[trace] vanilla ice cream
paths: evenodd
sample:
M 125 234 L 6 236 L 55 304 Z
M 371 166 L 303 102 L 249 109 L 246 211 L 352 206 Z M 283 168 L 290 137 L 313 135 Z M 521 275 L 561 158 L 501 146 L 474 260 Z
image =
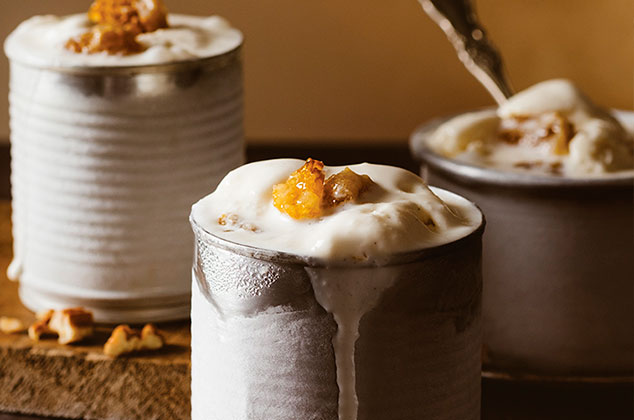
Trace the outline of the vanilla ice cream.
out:
M 21 23 L 5 41 L 5 51 L 11 60 L 37 67 L 110 67 L 156 65 L 212 57 L 231 51 L 241 45 L 243 38 L 241 32 L 234 28 L 222 17 L 212 16 L 207 17 L 175 14 L 168 15 L 169 27 L 138 35 L 137 39 L 146 49 L 140 53 L 124 55 L 120 54 L 109 54 L 105 52 L 94 54 L 78 54 L 63 47 L 68 39 L 79 36 L 91 26 L 86 12 L 61 17 L 52 15 L 35 16 Z
M 400 253 L 441 245 L 468 235 L 480 222 L 480 214 L 476 207 L 456 196 L 435 194 L 421 178 L 410 172 L 399 168 L 365 163 L 349 166 L 355 173 L 368 175 L 378 184 L 353 204 L 345 204 L 326 216 L 310 221 L 297 221 L 281 213 L 271 204 L 271 187 L 286 178 L 303 163 L 295 158 L 251 163 L 229 173 L 213 193 L 199 201 L 192 209 L 192 216 L 204 229 L 227 240 L 252 246 L 332 261 L 366 261 L 380 265 L 382 259 Z M 236 214 L 240 223 L 233 225 L 220 225 L 217 220 L 224 214 Z M 346 167 L 325 167 L 326 177 L 341 171 Z M 436 226 L 431 228 L 423 222 L 430 216 Z M 240 229 L 240 224 L 249 225 L 252 229 Z
M 127 322 L 182 318 L 189 313 L 191 246 L 192 235 L 186 220 L 192 202 L 214 186 L 230 170 L 243 163 L 241 44 L 243 35 L 220 17 L 168 15 L 169 27 L 136 36 L 145 49 L 137 54 L 78 53 L 65 49 L 65 42 L 87 30 L 90 25 L 86 13 L 62 17 L 37 15 L 21 24 L 5 41 L 5 50 L 11 65 L 10 95 L 14 257 L 8 271 L 10 279 L 20 280 L 20 294 L 24 303 L 33 310 L 80 305 L 91 309 L 98 321 Z
M 575 177 L 634 176 L 634 139 L 631 132 L 612 114 L 596 105 L 568 80 L 556 79 L 539 83 L 513 96 L 496 110 L 485 110 L 459 115 L 442 124 L 428 139 L 428 145 L 435 151 L 443 156 L 478 165 L 513 171 L 527 171 L 537 174 Z
M 363 163 L 347 167 L 358 175 L 368 175 L 374 184 L 353 200 L 326 211 L 318 217 L 296 220 L 273 206 L 272 189 L 303 164 L 297 159 L 283 159 L 247 164 L 229 173 L 214 192 L 192 206 L 191 220 L 198 237 L 192 303 L 192 418 L 263 418 L 272 419 L 323 418 L 349 420 L 368 417 L 369 411 L 384 419 L 479 418 L 479 235 L 484 219 L 475 205 L 445 190 L 430 189 L 418 176 L 399 168 Z M 450 244 L 458 243 L 478 235 L 476 248 L 435 252 Z M 409 315 L 392 312 L 389 307 L 407 308 L 416 299 Z M 324 167 L 325 178 L 342 171 L 345 167 Z M 380 356 L 394 365 L 380 367 L 372 360 Z M 378 348 L 393 345 L 390 356 Z M 393 336 L 387 342 L 378 336 Z M 421 252 L 431 257 L 416 257 Z

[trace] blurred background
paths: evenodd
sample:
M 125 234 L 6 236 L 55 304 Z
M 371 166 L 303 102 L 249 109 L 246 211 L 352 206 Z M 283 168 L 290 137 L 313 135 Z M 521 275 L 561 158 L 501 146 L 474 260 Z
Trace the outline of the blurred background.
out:
M 249 143 L 374 142 L 402 142 L 417 125 L 432 117 L 493 104 L 486 92 L 462 66 L 444 35 L 423 12 L 417 0 L 332 0 L 310 1 L 284 0 L 164 0 L 171 12 L 224 16 L 245 33 L 246 138 Z M 598 2 L 571 0 L 475 0 L 476 9 L 488 32 L 504 56 L 513 86 L 517 91 L 547 78 L 564 77 L 572 79 L 599 104 L 632 110 L 634 90 L 634 0 L 609 0 Z M 64 14 L 87 11 L 91 0 L 3 1 L 0 17 L 0 38 L 4 39 L 19 22 L 35 14 Z M 7 141 L 9 132 L 7 103 L 8 61 L 2 56 L 0 70 L 0 141 Z

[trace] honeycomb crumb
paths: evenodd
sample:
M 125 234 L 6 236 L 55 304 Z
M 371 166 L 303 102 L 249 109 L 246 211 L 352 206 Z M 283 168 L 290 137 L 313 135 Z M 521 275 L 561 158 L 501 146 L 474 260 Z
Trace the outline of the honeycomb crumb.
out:
M 106 25 L 118 27 L 135 35 L 141 33 L 148 32 L 152 32 L 158 29 L 167 27 L 167 11 L 165 6 L 161 0 L 95 0 L 90 7 L 88 14 L 89 20 L 93 23 L 99 25 Z
M 83 34 L 76 38 L 69 39 L 66 44 L 66 48 L 76 53 L 86 53 L 90 54 L 104 52 L 111 54 L 118 54 L 120 53 L 124 55 L 131 54 L 143 51 L 143 46 L 136 41 L 136 34 L 126 31 L 119 27 L 102 25 L 93 27 L 91 31 Z
M 545 142 L 550 143 L 552 153 L 556 155 L 565 155 L 569 153 L 569 143 L 574 135 L 574 127 L 560 112 L 552 112 L 534 116 L 519 116 L 502 119 L 498 133 L 498 138 L 502 141 L 511 144 L 524 144 L 530 146 L 536 146 Z
M 152 32 L 158 29 L 167 27 L 167 11 L 161 0 L 95 0 L 90 7 L 88 14 L 89 19 L 94 25 L 91 30 L 67 41 L 65 47 L 72 52 L 92 54 L 103 52 L 110 54 L 121 54 L 126 55 L 140 52 L 145 49 L 136 39 L 136 35 L 147 32 Z
M 5 316 L 0 316 L 0 332 L 7 334 L 15 334 L 23 332 L 27 329 L 21 320 L 17 318 Z
M 357 199 L 361 194 L 374 184 L 368 175 L 360 175 L 346 167 L 344 170 L 336 174 L 332 175 L 325 180 L 323 205 L 326 207 L 335 207 L 345 202 Z
M 563 173 L 563 166 L 562 162 L 554 162 L 549 165 L 549 172 L 553 175 L 562 175 Z
M 517 168 L 529 170 L 543 166 L 543 162 L 539 161 L 520 161 L 513 164 L 513 166 Z
M 59 344 L 66 344 L 78 342 L 90 336 L 94 333 L 94 323 L 92 313 L 82 308 L 69 308 L 56 311 L 50 310 L 36 314 L 37 321 L 29 327 L 28 332 L 30 338 L 35 341 L 39 341 L 43 335 L 57 335 Z
M 55 310 L 50 309 L 36 313 L 36 317 L 37 321 L 31 325 L 28 329 L 28 333 L 29 337 L 34 341 L 39 341 L 43 335 L 51 335 L 56 334 L 50 329 L 49 324 L 50 320 Z
M 104 346 L 104 354 L 113 357 L 117 357 L 121 355 L 137 351 L 146 350 L 157 350 L 164 346 L 164 340 L 159 330 L 152 324 L 146 324 L 140 333 L 134 330 L 127 325 L 120 325 L 115 328 Z
M 37 321 L 31 325 L 28 329 L 28 335 L 30 339 L 36 342 L 40 340 L 43 335 L 52 335 L 55 333 L 48 327 L 48 322 L 42 321 Z
M 300 219 L 315 218 L 320 216 L 322 212 L 321 204 L 324 194 L 324 184 L 325 176 L 323 172 L 324 164 L 323 162 L 309 158 L 303 166 L 291 174 L 287 180 L 283 183 L 278 184 L 273 187 L 273 204 L 279 211 L 286 214 L 295 219 Z
M 58 334 L 58 341 L 61 345 L 80 341 L 92 335 L 94 331 L 94 323 L 92 313 L 82 308 L 70 308 L 54 312 L 49 323 L 49 327 Z
M 235 228 L 236 227 L 244 230 L 248 230 L 253 232 L 257 232 L 260 230 L 256 226 L 250 223 L 245 222 L 240 219 L 238 215 L 234 214 L 224 214 L 219 217 L 217 221 L 219 225 L 224 226 Z M 224 231 L 230 231 L 228 229 Z
M 50 320 L 52 316 L 55 311 L 52 309 L 47 309 L 49 310 L 44 310 L 36 313 L 35 316 L 37 320 L 45 321 L 48 323 Z

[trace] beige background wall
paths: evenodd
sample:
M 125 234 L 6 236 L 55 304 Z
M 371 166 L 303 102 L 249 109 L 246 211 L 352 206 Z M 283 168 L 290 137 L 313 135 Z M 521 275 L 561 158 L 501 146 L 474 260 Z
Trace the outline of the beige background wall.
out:
M 173 12 L 224 15 L 245 33 L 246 134 L 250 142 L 336 140 L 403 140 L 417 124 L 431 117 L 491 104 L 491 99 L 459 63 L 443 34 L 425 15 L 416 0 L 165 0 Z M 615 107 L 632 109 L 634 70 L 634 0 L 477 0 L 476 5 L 482 20 L 505 57 L 514 86 L 519 90 L 545 78 L 566 77 L 573 79 L 599 103 Z M 87 10 L 90 0 L 0 0 L 0 38 L 4 38 L 22 20 L 34 14 L 51 13 L 62 14 Z M 0 62 L 0 138 L 8 138 L 7 93 L 8 68 L 5 57 Z

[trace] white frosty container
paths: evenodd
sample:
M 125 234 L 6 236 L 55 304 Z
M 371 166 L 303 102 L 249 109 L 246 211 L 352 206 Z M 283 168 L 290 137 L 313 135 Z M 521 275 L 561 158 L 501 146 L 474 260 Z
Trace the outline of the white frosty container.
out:
M 445 245 L 391 256 L 386 266 L 330 265 L 321 260 L 233 243 L 207 232 L 190 218 L 196 238 L 192 302 L 192 419 L 278 420 L 315 419 L 367 420 L 480 419 L 480 379 L 481 239 L 485 222 L 467 236 Z M 334 298 L 338 303 L 359 308 L 360 319 L 339 319 L 319 303 Z M 356 341 L 348 341 L 350 353 L 335 345 L 336 335 L 344 329 L 357 334 Z M 355 396 L 358 402 L 356 410 L 350 405 Z M 442 197 L 449 192 L 433 189 Z
M 109 67 L 79 66 L 39 66 L 19 61 L 7 46 L 7 54 L 11 60 L 10 97 L 14 256 L 8 277 L 20 281 L 20 298 L 29 309 L 37 310 L 81 305 L 92 310 L 97 320 L 107 322 L 139 322 L 186 318 L 189 313 L 191 252 L 192 237 L 187 218 L 191 204 L 218 183 L 226 173 L 243 162 L 242 85 L 240 50 L 240 46 L 215 56 L 166 64 Z

